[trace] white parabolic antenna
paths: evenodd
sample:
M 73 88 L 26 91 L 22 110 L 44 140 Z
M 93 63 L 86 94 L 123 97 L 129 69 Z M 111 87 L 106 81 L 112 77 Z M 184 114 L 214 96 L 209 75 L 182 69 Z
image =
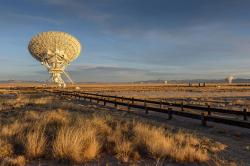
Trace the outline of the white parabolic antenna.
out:
M 81 51 L 81 47 L 80 43 L 76 38 L 69 34 L 64 32 L 52 31 L 48 31 L 50 32 L 44 32 L 40 33 L 32 38 L 29 43 L 28 47 L 29 51 L 34 58 L 41 62 L 42 65 L 46 67 L 48 71 L 51 75 L 51 81 L 55 83 L 60 87 L 65 87 L 66 85 L 64 81 L 61 76 L 61 74 L 63 74 L 72 82 L 73 82 L 67 73 L 64 71 L 67 66 L 74 60 L 78 57 Z

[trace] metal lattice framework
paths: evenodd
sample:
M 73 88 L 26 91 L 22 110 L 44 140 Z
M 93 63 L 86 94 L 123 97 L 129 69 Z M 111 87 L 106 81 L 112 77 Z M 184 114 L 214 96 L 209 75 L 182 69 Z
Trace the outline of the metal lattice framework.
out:
M 68 79 L 72 82 L 72 81 L 68 75 L 64 70 L 69 63 L 71 62 L 79 56 L 81 50 L 81 46 L 79 41 L 75 38 L 69 34 L 64 32 L 50 31 L 48 32 L 44 32 L 40 33 L 32 38 L 30 42 L 28 47 L 29 51 L 34 58 L 41 62 L 41 64 L 45 66 L 50 74 L 51 74 L 51 80 L 59 86 L 61 87 L 65 87 L 66 85 L 61 77 L 61 73 L 65 74 Z

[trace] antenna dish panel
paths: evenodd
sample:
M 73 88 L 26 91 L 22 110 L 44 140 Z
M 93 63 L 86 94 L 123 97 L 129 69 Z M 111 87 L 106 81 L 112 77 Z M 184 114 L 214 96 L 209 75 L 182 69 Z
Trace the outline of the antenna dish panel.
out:
M 41 62 L 41 64 L 45 66 L 50 74 L 51 74 L 51 80 L 59 86 L 61 87 L 65 87 L 66 85 L 61 77 L 61 73 L 65 74 L 68 79 L 72 82 L 72 81 L 66 72 L 64 71 L 67 65 L 78 57 L 81 51 L 81 47 L 80 43 L 76 38 L 65 32 L 50 31 L 48 32 L 44 32 L 40 33 L 32 38 L 29 43 L 28 48 L 29 51 L 34 58 Z

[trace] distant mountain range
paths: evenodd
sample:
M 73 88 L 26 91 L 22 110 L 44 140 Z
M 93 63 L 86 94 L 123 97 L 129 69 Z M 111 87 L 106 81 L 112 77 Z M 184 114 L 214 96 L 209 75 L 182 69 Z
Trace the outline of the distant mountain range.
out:
M 223 79 L 199 79 L 181 80 L 163 80 L 160 79 L 156 80 L 152 80 L 136 81 L 132 83 L 166 83 L 173 84 L 190 83 L 204 83 L 202 82 L 209 83 L 223 83 L 227 82 Z M 0 80 L 0 84 L 15 83 L 47 83 L 44 81 L 39 81 L 21 80 L 2 80 L 1 82 Z M 233 83 L 250 83 L 250 79 L 238 78 L 233 80 Z M 75 82 L 78 83 L 99 83 L 97 82 Z
M 158 79 L 160 80 L 153 80 L 139 81 L 133 82 L 136 83 L 168 83 L 172 84 L 189 83 L 205 83 L 203 82 L 208 83 L 224 83 L 226 82 L 225 79 L 199 79 L 183 80 L 162 80 Z M 233 83 L 250 83 L 250 79 L 238 78 L 239 79 L 235 79 L 234 78 Z
M 3 80 L 1 81 L 0 82 L 0 83 L 4 84 L 9 83 L 46 83 L 43 81 L 37 81 L 23 80 Z

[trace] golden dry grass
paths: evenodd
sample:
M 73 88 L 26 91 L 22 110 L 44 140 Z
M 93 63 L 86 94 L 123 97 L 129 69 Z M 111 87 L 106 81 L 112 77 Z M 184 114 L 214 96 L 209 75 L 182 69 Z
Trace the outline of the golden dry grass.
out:
M 132 147 L 132 143 L 130 141 L 124 140 L 118 140 L 115 145 L 115 149 L 114 150 L 116 154 L 116 156 L 119 160 L 120 159 L 125 162 L 128 162 L 130 156 L 133 150 Z
M 100 143 L 96 140 L 96 135 L 95 131 L 90 128 L 85 128 L 78 125 L 74 126 L 64 126 L 60 128 L 53 143 L 53 156 L 58 159 L 60 159 L 72 161 L 79 163 L 89 160 L 94 159 L 98 153 L 100 147 Z
M 30 159 L 42 159 L 57 160 L 75 163 L 82 163 L 99 158 L 104 154 L 112 155 L 123 162 L 132 162 L 148 156 L 157 160 L 166 160 L 181 163 L 205 163 L 211 160 L 211 154 L 219 151 L 222 149 L 207 146 L 208 142 L 204 142 L 201 138 L 183 131 L 175 131 L 141 121 L 135 121 L 132 119 L 125 119 L 116 117 L 111 114 L 85 114 L 81 107 L 71 104 L 65 104 L 56 103 L 51 105 L 52 98 L 35 99 L 31 99 L 23 100 L 21 104 L 33 104 L 34 110 L 22 110 L 1 118 L 0 133 L 0 163 L 7 165 L 13 163 L 19 165 L 25 164 L 25 158 Z M 54 107 L 61 107 L 59 109 Z
M 27 132 L 23 137 L 25 137 L 21 140 L 24 142 L 22 142 L 25 148 L 25 153 L 28 158 L 35 158 L 43 156 L 45 154 L 45 150 L 47 141 L 45 135 L 45 128 L 38 123 L 33 123 L 31 127 L 32 128 L 29 128 Z
M 0 138 L 0 159 L 3 158 L 11 156 L 13 153 L 13 147 L 8 141 L 3 139 L 4 138 Z
M 0 166 L 24 166 L 26 165 L 26 161 L 24 156 L 17 156 L 15 157 L 8 157 L 4 158 L 0 164 Z

